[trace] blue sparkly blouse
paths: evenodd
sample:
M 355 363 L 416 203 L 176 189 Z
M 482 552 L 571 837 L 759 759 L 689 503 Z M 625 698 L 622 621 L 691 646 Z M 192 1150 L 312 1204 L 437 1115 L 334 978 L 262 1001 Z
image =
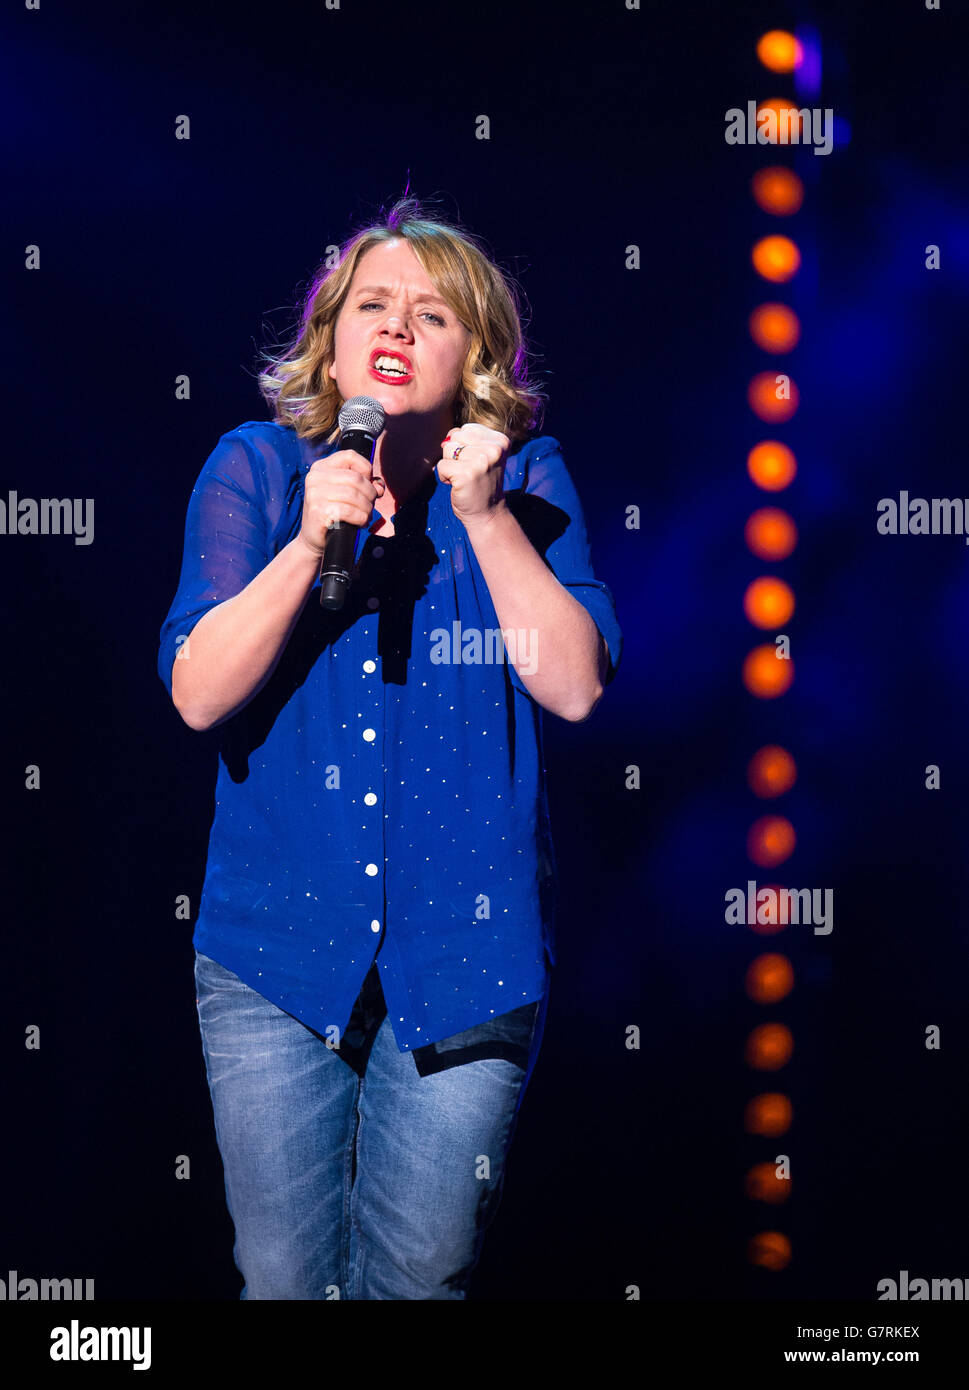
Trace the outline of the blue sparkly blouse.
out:
M 405 1052 L 454 1035 L 542 997 L 553 952 L 557 879 L 545 788 L 541 708 L 530 695 L 502 645 L 497 615 L 470 541 L 435 470 L 394 515 L 392 537 L 357 531 L 356 574 L 341 612 L 322 609 L 316 580 L 270 680 L 246 705 L 217 727 L 220 757 L 205 876 L 192 944 L 271 1002 L 325 1036 L 340 1038 L 375 958 L 398 1049 Z M 300 530 L 305 472 L 339 445 L 300 439 L 291 427 L 251 420 L 224 434 L 203 466 L 188 503 L 180 584 L 160 633 L 158 673 L 171 695 L 173 660 L 190 658 L 190 633 L 205 612 L 241 591 Z M 540 435 L 506 459 L 505 499 L 522 528 L 563 585 L 589 612 L 608 645 L 610 682 L 620 662 L 622 638 L 610 589 L 594 577 L 582 509 L 556 438 Z

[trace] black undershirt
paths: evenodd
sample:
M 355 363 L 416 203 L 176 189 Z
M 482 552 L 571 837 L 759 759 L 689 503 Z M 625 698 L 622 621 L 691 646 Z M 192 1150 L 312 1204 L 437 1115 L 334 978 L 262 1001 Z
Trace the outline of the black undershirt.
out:
M 533 1001 L 456 1035 L 411 1050 L 419 1074 L 424 1077 L 468 1062 L 490 1058 L 507 1059 L 526 1070 L 539 1001 Z M 365 979 L 339 1043 L 337 1054 L 359 1077 L 364 1075 L 369 1055 L 378 1030 L 387 1013 L 378 968 L 374 961 Z

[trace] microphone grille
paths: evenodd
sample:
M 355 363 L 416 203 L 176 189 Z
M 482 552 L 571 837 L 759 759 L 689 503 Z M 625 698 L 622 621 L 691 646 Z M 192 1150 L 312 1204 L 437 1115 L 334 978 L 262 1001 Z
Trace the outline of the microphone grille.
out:
M 373 398 L 363 395 L 358 395 L 345 402 L 339 412 L 338 421 L 341 432 L 347 432 L 351 430 L 362 430 L 375 436 L 379 435 L 385 427 L 386 414 L 382 405 Z

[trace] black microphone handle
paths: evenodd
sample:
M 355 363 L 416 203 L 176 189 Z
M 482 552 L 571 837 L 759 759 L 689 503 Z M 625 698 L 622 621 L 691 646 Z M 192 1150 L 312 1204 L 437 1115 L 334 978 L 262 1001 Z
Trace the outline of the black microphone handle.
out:
M 320 570 L 320 605 L 330 611 L 339 611 L 343 606 L 349 587 L 358 527 L 350 523 L 337 521 L 329 528 Z M 349 430 L 340 435 L 339 450 L 354 450 L 372 464 L 376 442 L 375 436 L 363 430 Z

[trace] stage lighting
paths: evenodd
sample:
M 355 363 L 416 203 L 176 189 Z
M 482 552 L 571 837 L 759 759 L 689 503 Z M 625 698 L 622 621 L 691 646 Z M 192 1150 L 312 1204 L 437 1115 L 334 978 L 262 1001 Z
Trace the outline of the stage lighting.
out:
M 757 417 L 768 423 L 782 423 L 792 418 L 799 406 L 799 390 L 789 374 L 766 371 L 756 374 L 750 381 L 747 393 L 748 404 Z
M 801 179 L 794 171 L 781 166 L 771 166 L 760 170 L 753 177 L 751 183 L 752 195 L 762 210 L 776 216 L 790 216 L 797 212 L 803 203 L 804 187 Z
M 748 1260 L 757 1266 L 776 1272 L 786 1267 L 791 1260 L 792 1252 L 790 1239 L 779 1231 L 765 1231 L 753 1236 L 748 1244 Z
M 777 441 L 769 440 L 762 442 L 750 450 L 747 461 L 748 474 L 756 485 L 767 491 L 781 491 L 793 481 L 797 471 L 796 459 L 791 449 Z
M 754 626 L 763 629 L 777 629 L 784 626 L 794 613 L 795 605 L 794 593 L 790 586 L 782 580 L 772 576 L 760 576 L 749 584 L 744 594 L 743 603 L 745 615 Z
M 745 1054 L 748 1065 L 757 1070 L 778 1070 L 787 1064 L 793 1053 L 793 1034 L 784 1024 L 773 1022 L 763 1024 L 753 1029 L 747 1040 Z
M 793 1113 L 790 1099 L 782 1093 L 762 1093 L 750 1099 L 745 1110 L 744 1124 L 747 1132 L 767 1137 L 777 1137 L 790 1129 Z
M 786 817 L 777 815 L 769 815 L 758 818 L 750 828 L 747 838 L 747 853 L 752 862 L 761 867 L 774 867 L 786 861 L 794 851 L 796 844 L 796 835 L 792 824 Z
M 797 772 L 795 760 L 787 750 L 777 745 L 768 745 L 759 749 L 753 756 L 748 764 L 747 775 L 748 784 L 755 795 L 764 798 L 773 798 L 784 794 L 792 788 L 796 780 Z
M 761 559 L 772 561 L 785 559 L 793 552 L 797 543 L 797 529 L 791 517 L 784 511 L 778 508 L 764 507 L 752 513 L 745 526 L 745 540 L 749 550 Z
M 790 73 L 803 62 L 803 49 L 801 43 L 792 33 L 782 30 L 771 30 L 764 34 L 758 42 L 756 48 L 757 56 L 764 67 L 775 73 Z
M 775 1164 L 771 1162 L 762 1162 L 753 1166 L 746 1175 L 745 1184 L 746 1195 L 753 1200 L 758 1200 L 772 1204 L 781 1203 L 789 1197 L 791 1189 L 791 1180 L 787 1178 L 778 1178 Z
M 747 924 L 750 930 L 759 935 L 774 935 L 786 929 L 788 925 L 786 906 L 786 899 L 782 897 L 784 890 L 783 885 L 776 884 L 759 884 L 758 895 L 766 888 L 771 895 L 758 905 L 754 921 Z
M 754 696 L 765 699 L 775 698 L 785 693 L 793 682 L 794 664 L 791 659 L 779 657 L 774 644 L 764 644 L 750 651 L 744 661 L 742 675 L 745 687 Z
M 766 303 L 755 308 L 749 316 L 748 325 L 751 336 L 755 343 L 764 350 L 773 353 L 781 353 L 791 351 L 798 343 L 801 331 L 800 322 L 796 313 L 788 307 L 779 303 Z
M 805 139 L 805 122 L 801 114 L 801 109 L 796 102 L 783 98 L 771 98 L 756 104 L 757 142 L 772 145 L 800 145 Z M 771 112 L 773 119 L 760 120 L 762 112 Z M 812 132 L 808 129 L 806 133 L 809 140 Z
M 794 973 L 790 960 L 784 955 L 777 953 L 765 953 L 755 958 L 749 966 L 746 974 L 745 985 L 749 997 L 759 1003 L 775 1003 L 791 992 L 794 984 Z
M 801 261 L 800 251 L 794 241 L 787 237 L 779 234 L 772 234 L 760 239 L 752 248 L 751 257 L 755 269 L 763 278 L 775 283 L 783 283 L 789 281 L 798 271 Z

